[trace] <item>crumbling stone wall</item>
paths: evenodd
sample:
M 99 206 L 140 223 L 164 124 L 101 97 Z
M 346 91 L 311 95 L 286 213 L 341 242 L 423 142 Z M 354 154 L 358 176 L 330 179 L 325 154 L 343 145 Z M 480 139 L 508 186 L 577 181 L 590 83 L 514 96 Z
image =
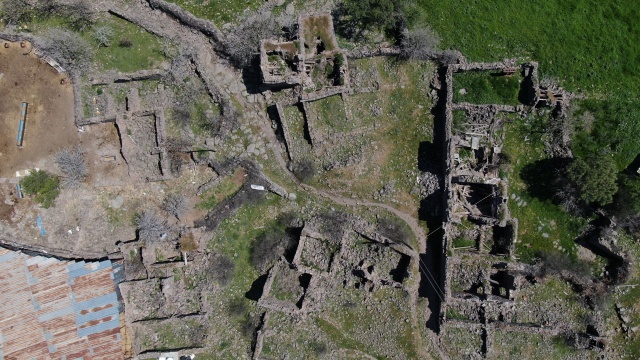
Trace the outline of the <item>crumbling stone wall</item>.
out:
M 154 9 L 158 9 L 172 16 L 184 24 L 196 30 L 197 30 L 210 37 L 217 43 L 221 44 L 224 40 L 224 36 L 214 23 L 210 21 L 196 17 L 189 12 L 183 9 L 178 5 L 161 0 L 148 0 L 150 6 Z

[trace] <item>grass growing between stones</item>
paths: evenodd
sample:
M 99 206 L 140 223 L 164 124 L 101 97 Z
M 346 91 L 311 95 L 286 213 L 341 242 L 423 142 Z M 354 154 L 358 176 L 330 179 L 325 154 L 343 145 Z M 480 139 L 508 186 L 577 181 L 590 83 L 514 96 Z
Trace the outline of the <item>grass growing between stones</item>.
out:
M 509 358 L 513 359 L 520 358 L 524 359 L 537 358 L 562 359 L 570 359 L 577 358 L 588 359 L 597 358 L 597 353 L 589 351 L 578 351 L 565 344 L 563 339 L 559 339 L 549 336 L 520 332 L 516 333 L 495 329 L 494 331 L 493 352 L 486 358 L 491 359 L 498 359 Z
M 552 194 L 548 194 L 549 198 L 543 199 L 531 195 L 532 190 L 522 177 L 523 171 L 527 166 L 546 159 L 544 148 L 536 122 L 545 120 L 539 119 L 517 120 L 505 125 L 506 134 L 503 152 L 509 156 L 510 164 L 505 169 L 507 178 L 509 182 L 509 207 L 512 217 L 517 218 L 519 222 L 518 235 L 518 243 L 516 243 L 516 257 L 525 262 L 532 262 L 540 252 L 562 252 L 568 255 L 571 259 L 575 259 L 577 247 L 574 241 L 586 223 L 585 219 L 572 216 L 566 213 L 551 201 Z
M 430 111 L 432 103 L 428 85 L 436 69 L 432 64 L 419 62 L 399 62 L 392 59 L 378 58 L 350 61 L 350 66 L 363 73 L 373 74 L 379 79 L 380 91 L 353 95 L 345 97 L 346 105 L 352 113 L 351 120 L 341 124 L 333 124 L 333 128 L 348 132 L 338 139 L 330 135 L 330 126 L 320 127 L 327 141 L 323 145 L 327 152 L 333 151 L 346 157 L 355 156 L 362 160 L 353 165 L 339 166 L 327 171 L 319 173 L 314 180 L 315 185 L 332 189 L 339 189 L 345 195 L 354 195 L 358 198 L 380 201 L 412 213 L 417 212 L 419 199 L 412 190 L 419 172 L 417 154 L 421 142 L 433 140 L 433 119 Z M 329 124 L 334 120 L 334 112 L 320 123 Z
M 321 310 L 308 317 L 296 319 L 284 314 L 271 312 L 270 330 L 265 338 L 262 355 L 266 358 L 280 358 L 287 355 L 293 358 L 368 358 L 372 356 L 376 358 L 417 358 L 415 348 L 420 345 L 415 343 L 417 337 L 408 319 L 410 310 L 402 291 L 385 288 L 370 293 L 364 289 L 356 290 L 338 286 L 329 295 Z M 351 353 L 359 356 L 351 357 Z
M 254 11 L 265 1 L 259 0 L 220 0 L 216 1 L 194 0 L 169 0 L 169 2 L 175 3 L 191 13 L 195 16 L 213 21 L 219 28 L 226 23 L 235 22 L 244 11 Z
M 254 329 L 257 324 L 257 303 L 246 298 L 246 294 L 260 274 L 250 263 L 252 240 L 273 223 L 275 216 L 282 207 L 282 200 L 278 196 L 269 194 L 261 203 L 244 205 L 232 216 L 222 221 L 213 238 L 208 245 L 208 249 L 215 253 L 220 254 L 232 260 L 234 264 L 234 269 L 232 277 L 226 285 L 219 286 L 204 299 L 212 309 L 211 334 L 208 344 L 214 358 L 234 359 L 240 354 L 247 353 L 251 343 Z
M 445 351 L 450 357 L 459 359 L 464 358 L 474 358 L 473 354 L 478 354 L 482 346 L 482 334 L 480 329 L 475 330 L 454 328 L 455 327 L 448 327 L 442 338 L 442 343 Z
M 640 352 L 640 333 L 637 331 L 629 331 L 628 335 L 621 331 L 622 323 L 615 309 L 615 305 L 618 304 L 625 309 L 625 314 L 630 320 L 627 325 L 631 328 L 636 327 L 640 324 L 640 304 L 638 301 L 640 294 L 640 267 L 636 261 L 632 261 L 630 271 L 631 275 L 624 285 L 617 287 L 610 297 L 603 301 L 603 311 L 608 322 L 607 327 L 618 330 L 612 337 L 611 346 L 615 348 L 620 354 L 620 358 L 635 358 Z M 640 258 L 640 245 L 637 240 L 628 235 L 624 235 L 619 237 L 617 244 L 620 248 L 627 251 L 631 259 L 636 259 Z
M 138 26 L 115 16 L 110 16 L 107 18 L 101 19 L 94 25 L 94 29 L 101 26 L 106 26 L 112 29 L 113 35 L 111 41 L 111 45 L 107 47 L 99 46 L 93 37 L 93 30 L 86 31 L 83 35 L 87 41 L 96 46 L 94 61 L 102 70 L 116 70 L 124 72 L 130 72 L 147 69 L 158 68 L 162 61 L 166 60 L 161 39 Z

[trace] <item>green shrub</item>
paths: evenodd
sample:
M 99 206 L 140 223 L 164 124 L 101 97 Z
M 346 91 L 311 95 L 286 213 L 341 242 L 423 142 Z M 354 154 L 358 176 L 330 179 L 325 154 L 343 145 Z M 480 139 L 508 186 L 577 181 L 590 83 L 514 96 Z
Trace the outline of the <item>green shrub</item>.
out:
M 23 178 L 20 182 L 23 191 L 29 195 L 34 195 L 34 200 L 45 208 L 51 207 L 59 193 L 59 181 L 58 177 L 41 170 L 38 170 Z

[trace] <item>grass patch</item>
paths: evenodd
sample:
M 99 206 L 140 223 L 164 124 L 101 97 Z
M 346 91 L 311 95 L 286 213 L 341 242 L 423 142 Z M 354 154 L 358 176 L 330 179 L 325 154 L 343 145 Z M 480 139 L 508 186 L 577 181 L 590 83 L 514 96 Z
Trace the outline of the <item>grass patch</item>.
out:
M 524 7 L 518 1 L 500 1 L 492 0 L 470 3 L 463 0 L 443 1 L 429 0 L 418 0 L 422 21 L 429 24 L 442 38 L 441 47 L 459 49 L 471 61 L 494 61 L 516 57 L 538 61 L 540 65 L 540 76 L 559 80 L 561 86 L 596 99 L 584 105 L 596 114 L 597 120 L 594 140 L 587 136 L 579 136 L 573 144 L 579 146 L 578 153 L 595 141 L 605 145 L 612 145 L 619 169 L 625 168 L 638 153 L 640 120 L 636 109 L 640 108 L 640 99 L 634 95 L 640 92 L 640 42 L 630 41 L 640 36 L 640 10 L 632 0 L 617 0 L 604 2 L 545 0 L 530 8 Z
M 315 125 L 330 133 L 341 133 L 353 130 L 353 125 L 347 122 L 343 101 L 340 95 L 334 95 L 308 104 L 311 114 L 309 115 L 317 118 L 317 122 Z
M 476 241 L 474 240 L 461 237 L 457 237 L 453 239 L 453 246 L 454 248 L 458 248 L 475 247 L 476 243 Z
M 169 2 L 175 3 L 191 13 L 195 16 L 213 21 L 219 27 L 226 23 L 232 22 L 236 22 L 244 11 L 252 12 L 259 8 L 264 2 L 263 0 L 218 0 L 214 1 L 198 0 L 169 0 Z
M 201 201 L 196 206 L 197 208 L 205 210 L 212 210 L 220 202 L 236 193 L 241 188 L 244 183 L 245 170 L 241 168 L 237 168 L 232 176 L 224 178 L 219 184 L 209 191 L 201 195 Z
M 94 24 L 94 29 L 101 26 L 106 26 L 112 29 L 113 33 L 111 46 L 106 47 L 98 46 L 97 42 L 93 37 L 93 31 L 90 30 L 83 33 L 83 37 L 88 41 L 96 45 L 97 49 L 95 52 L 94 60 L 103 70 L 116 70 L 124 72 L 131 72 L 139 70 L 155 68 L 159 67 L 160 63 L 166 59 L 164 53 L 163 46 L 160 38 L 140 27 L 116 16 L 110 16 L 105 19 L 101 19 Z M 118 43 L 126 39 L 131 43 L 130 47 L 122 46 Z
M 193 103 L 191 105 L 189 110 L 190 118 L 189 124 L 193 133 L 199 136 L 206 136 L 210 135 L 216 131 L 216 122 L 221 110 L 218 104 L 214 103 L 207 97 L 204 95 Z
M 520 76 L 503 76 L 485 71 L 468 71 L 453 74 L 453 101 L 458 103 L 465 102 L 475 104 L 500 104 L 515 105 L 519 104 L 518 97 L 520 86 Z
M 317 326 L 327 334 L 332 341 L 342 348 L 353 349 L 366 353 L 368 353 L 369 348 L 360 342 L 349 338 L 344 335 L 343 332 L 331 323 L 323 319 L 319 318 L 315 318 L 315 322 Z

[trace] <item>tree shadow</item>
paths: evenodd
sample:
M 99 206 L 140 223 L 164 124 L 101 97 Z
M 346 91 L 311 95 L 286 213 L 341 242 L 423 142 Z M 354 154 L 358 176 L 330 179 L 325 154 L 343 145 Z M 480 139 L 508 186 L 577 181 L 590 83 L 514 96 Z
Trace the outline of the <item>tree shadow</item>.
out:
M 565 170 L 570 162 L 570 158 L 550 158 L 539 160 L 527 165 L 520 171 L 520 177 L 526 184 L 528 194 L 541 200 L 552 200 L 556 194 L 559 188 L 563 183 L 568 181 Z

